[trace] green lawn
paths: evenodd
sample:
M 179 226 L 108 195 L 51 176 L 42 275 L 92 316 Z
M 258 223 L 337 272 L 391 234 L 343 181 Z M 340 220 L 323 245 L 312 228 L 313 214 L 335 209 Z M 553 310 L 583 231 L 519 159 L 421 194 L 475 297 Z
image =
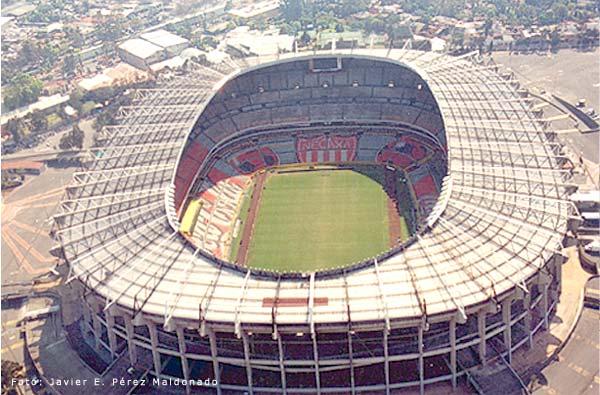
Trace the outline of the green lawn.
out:
M 387 196 L 380 184 L 365 175 L 349 170 L 320 170 L 321 171 L 287 173 L 271 175 L 266 182 L 262 197 L 250 247 L 248 262 L 249 266 L 284 271 L 305 271 L 347 265 L 375 255 L 389 248 L 389 223 L 387 209 Z

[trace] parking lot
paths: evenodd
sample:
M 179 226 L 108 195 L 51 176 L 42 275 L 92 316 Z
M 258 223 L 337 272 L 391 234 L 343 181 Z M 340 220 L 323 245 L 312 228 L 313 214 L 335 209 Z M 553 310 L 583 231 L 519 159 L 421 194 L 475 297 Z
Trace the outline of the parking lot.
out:
M 579 99 L 585 99 L 586 103 L 585 107 L 594 109 L 597 113 L 600 112 L 600 47 L 594 51 L 584 52 L 568 49 L 560 51 L 554 54 L 510 54 L 506 52 L 498 52 L 493 54 L 493 59 L 499 64 L 514 71 L 518 80 L 528 86 L 559 96 L 575 105 Z M 582 153 L 585 158 L 595 163 L 599 163 L 599 139 L 598 132 L 586 134 L 572 133 L 562 135 L 561 139 L 573 147 L 578 154 Z

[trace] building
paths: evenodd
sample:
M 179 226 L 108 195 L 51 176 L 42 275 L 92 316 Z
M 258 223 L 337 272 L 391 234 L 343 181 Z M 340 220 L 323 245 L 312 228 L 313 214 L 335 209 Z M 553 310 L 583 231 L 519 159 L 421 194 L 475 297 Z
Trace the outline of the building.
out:
M 320 49 L 325 49 L 338 48 L 343 49 L 364 47 L 365 43 L 363 33 L 358 31 L 347 31 L 343 32 L 327 31 L 322 31 L 317 35 L 316 46 Z
M 415 36 L 413 33 L 411 28 L 409 24 L 401 24 L 396 26 L 393 33 L 393 43 L 394 47 L 401 48 L 405 45 L 407 41 L 424 40 L 419 36 Z M 419 48 L 418 46 L 415 48 Z
M 106 46 L 101 44 L 82 49 L 76 53 L 76 55 L 80 62 L 86 62 L 93 59 L 105 54 Z
M 60 110 L 69 100 L 71 96 L 67 95 L 56 94 L 51 96 L 40 96 L 37 102 L 36 102 L 9 112 L 2 115 L 0 123 L 3 129 L 10 119 L 14 119 L 23 118 L 33 113 L 40 112 L 44 114 L 49 114 Z
M 279 14 L 279 6 L 280 2 L 279 0 L 273 1 L 268 0 L 260 2 L 251 3 L 239 8 L 235 8 L 228 11 L 228 15 L 229 15 L 238 19 L 245 23 L 249 21 L 269 18 Z
M 295 45 L 295 37 L 287 34 L 280 34 L 275 31 L 267 32 L 263 32 L 256 30 L 252 30 L 247 26 L 240 26 L 228 33 L 223 41 L 228 52 L 235 56 L 265 56 L 294 51 Z
M 170 58 L 161 62 L 156 63 L 150 66 L 150 70 L 153 72 L 158 72 L 165 69 L 175 70 L 181 68 L 185 63 L 185 59 L 179 55 L 174 57 Z
M 430 39 L 430 41 L 431 51 L 438 52 L 445 52 L 447 47 L 447 44 L 446 40 L 436 37 L 434 37 Z
M 19 2 L 2 8 L 2 16 L 10 16 L 18 18 L 23 16 L 35 10 L 36 9 L 36 5 L 23 2 Z
M 206 55 L 206 61 L 214 65 L 217 65 L 230 59 L 231 58 L 229 54 L 218 49 L 217 49 L 207 52 Z
M 151 64 L 159 62 L 167 58 L 167 54 L 164 48 L 145 40 L 137 38 L 129 39 L 122 43 L 117 47 L 117 51 L 121 59 L 129 64 L 142 70 L 148 70 Z
M 212 24 L 206 28 L 206 32 L 212 35 L 216 35 L 224 33 L 228 30 L 230 22 L 228 21 L 225 21 L 214 24 Z M 199 31 L 204 29 L 200 28 Z
M 145 40 L 153 44 L 163 48 L 166 52 L 168 57 L 172 57 L 178 55 L 185 49 L 189 46 L 189 40 L 176 35 L 163 29 L 158 30 L 142 34 L 140 38 Z
M 1 165 L 1 169 L 2 173 L 24 175 L 39 175 L 45 169 L 45 165 L 43 162 L 29 161 L 2 161 Z
M 90 92 L 102 88 L 109 87 L 113 84 L 113 79 L 103 73 L 100 73 L 92 77 L 85 78 L 78 82 L 78 87 L 85 91 Z
M 78 87 L 88 92 L 103 88 L 129 84 L 131 83 L 143 81 L 149 78 L 149 74 L 148 73 L 126 63 L 119 63 L 113 67 L 107 68 L 103 72 L 91 77 L 83 79 L 78 82 Z
M 163 29 L 159 29 L 151 32 L 143 33 L 140 38 L 130 39 L 124 42 L 118 46 L 118 52 L 121 59 L 135 67 L 144 70 L 149 70 L 151 65 L 157 63 L 161 62 L 179 55 L 184 50 L 189 47 L 189 41 L 186 39 L 169 32 Z
M 422 393 L 441 381 L 456 386 L 457 380 L 501 354 L 510 364 L 514 350 L 532 345 L 533 335 L 548 328 L 561 288 L 562 243 L 575 210 L 568 196 L 573 192 L 551 128 L 537 120 L 535 98 L 529 97 L 514 79 L 506 78 L 474 53 L 456 57 L 438 53 L 396 49 L 355 49 L 236 59 L 213 65 L 190 65 L 190 73 L 160 81 L 157 89 L 137 91 L 133 104 L 120 109 L 117 126 L 104 128 L 95 138 L 103 153 L 67 189 L 66 203 L 54 217 L 58 247 L 53 251 L 65 259 L 83 314 L 76 324 L 107 365 L 121 357 L 134 367 L 131 379 L 142 377 L 186 380 L 181 394 L 197 390 L 190 379 L 209 380 L 202 393 L 377 393 L 411 387 Z M 415 187 L 420 213 L 418 236 L 396 245 L 384 254 L 344 267 L 309 273 L 268 271 L 238 265 L 219 255 L 210 232 L 198 232 L 206 243 L 195 244 L 179 232 L 182 208 L 205 187 L 236 176 L 229 157 L 250 147 L 270 146 L 282 161 L 299 161 L 297 138 L 300 134 L 326 136 L 337 133 L 352 142 L 339 158 L 374 157 L 390 139 L 408 135 L 437 148 L 431 162 L 413 168 L 428 185 Z M 331 146 L 317 144 L 310 157 L 317 162 Z
M 61 22 L 55 22 L 49 24 L 44 28 L 42 29 L 43 33 L 47 35 L 51 35 L 64 30 L 64 24 Z

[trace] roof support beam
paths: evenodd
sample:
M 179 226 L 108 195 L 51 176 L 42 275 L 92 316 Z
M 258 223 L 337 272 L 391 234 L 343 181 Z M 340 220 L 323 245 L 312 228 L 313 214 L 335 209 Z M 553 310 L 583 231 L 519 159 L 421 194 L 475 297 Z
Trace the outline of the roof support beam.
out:
M 194 267 L 197 254 L 200 252 L 200 248 L 196 248 L 194 252 L 190 257 L 186 265 L 183 275 L 179 279 L 176 286 L 171 289 L 165 300 L 165 304 L 164 321 L 163 326 L 168 330 L 167 328 L 171 328 L 170 323 L 173 316 L 175 310 L 188 284 L 189 272 Z M 174 300 L 171 299 L 176 292 Z
M 309 289 L 308 312 L 308 321 L 310 329 L 311 336 L 314 338 L 316 336 L 315 331 L 315 326 L 313 316 L 314 303 L 315 281 L 315 274 L 313 271 L 310 276 Z
M 244 300 L 246 294 L 247 288 L 247 284 L 251 274 L 251 270 L 247 268 L 247 272 L 243 282 L 239 297 L 238 298 L 236 304 L 234 321 L 235 323 L 235 333 L 238 338 L 242 337 L 241 336 L 241 324 L 239 314 L 240 314 L 241 306 Z
M 379 266 L 377 258 L 373 259 L 378 284 L 378 288 L 383 309 L 385 324 L 385 329 L 388 333 L 391 329 L 390 319 L 389 316 L 388 307 L 386 295 L 384 291 L 383 285 L 380 274 L 379 270 Z
M 455 228 L 447 219 L 441 218 L 442 221 L 439 222 L 446 230 L 453 234 L 453 236 L 462 241 L 463 245 L 468 245 L 468 241 L 469 239 L 475 242 L 479 248 L 483 248 L 483 244 L 477 239 L 473 237 L 467 232 L 458 232 Z M 488 257 L 481 254 L 478 249 L 474 248 L 470 250 L 477 255 L 481 260 L 487 264 L 490 269 L 498 271 L 497 265 L 489 261 Z M 520 287 L 523 285 L 517 282 L 515 282 L 509 275 L 504 277 L 511 282 L 513 286 Z M 509 260 L 508 263 L 515 269 L 517 268 L 511 263 L 513 262 Z M 527 292 L 526 288 L 522 289 Z M 493 280 L 489 279 L 494 284 Z
M 167 242 L 171 241 L 179 232 L 174 232 L 169 236 L 162 239 L 158 244 L 154 244 L 145 254 L 141 255 L 141 259 L 135 260 L 133 264 L 130 264 L 125 272 L 121 274 L 119 271 L 116 271 L 111 279 L 117 276 L 120 280 L 124 280 L 130 283 L 132 279 L 128 278 L 132 271 L 142 262 L 147 262 L 150 255 L 160 248 Z M 112 296 L 110 291 L 108 295 L 106 300 L 107 302 L 104 311 L 106 311 L 113 305 L 118 302 L 121 297 L 126 293 L 130 286 L 126 287 L 120 292 L 116 296 Z
M 74 267 L 80 264 L 85 259 L 89 258 L 93 256 L 95 252 L 94 250 L 89 250 L 89 251 L 79 256 L 74 260 L 69 262 L 69 273 L 66 282 L 67 284 L 74 280 L 79 278 L 84 275 L 88 275 L 94 273 L 98 269 L 103 267 L 102 265 L 106 260 L 110 260 L 113 258 L 111 254 L 109 254 L 102 260 L 96 261 L 93 267 L 84 271 L 77 275 L 73 275 Z M 120 241 L 123 236 L 111 240 L 103 245 L 105 248 L 110 247 L 114 244 Z M 160 217 L 156 218 L 146 224 L 147 227 L 161 220 L 164 220 L 165 216 Z M 146 229 L 142 226 L 143 227 L 138 227 L 133 230 L 130 235 L 143 232 Z
M 457 284 L 452 284 L 452 287 L 449 286 L 444 279 L 449 274 L 444 272 L 442 276 L 438 271 L 436 267 L 436 263 L 431 257 L 426 248 L 423 247 L 423 243 L 419 243 L 418 247 L 421 253 L 426 259 L 429 264 L 428 267 L 430 267 L 437 277 L 439 281 L 443 286 L 445 291 L 449 298 L 455 306 L 460 315 L 462 319 L 466 321 L 467 318 L 465 312 L 464 305 L 457 300 L 453 295 L 459 295 L 463 292 L 457 291 Z M 423 237 L 417 236 L 418 241 L 423 241 Z

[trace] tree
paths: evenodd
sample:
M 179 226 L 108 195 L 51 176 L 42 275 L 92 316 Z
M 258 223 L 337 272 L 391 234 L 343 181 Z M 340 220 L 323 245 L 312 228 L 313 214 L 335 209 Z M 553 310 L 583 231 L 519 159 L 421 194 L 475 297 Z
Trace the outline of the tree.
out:
M 38 111 L 33 113 L 30 116 L 30 123 L 33 131 L 39 133 L 48 129 L 48 121 L 46 116 L 41 112 Z
M 488 37 L 490 34 L 491 29 L 493 25 L 493 23 L 492 19 L 488 18 L 489 19 L 486 19 L 484 26 L 484 37 Z
M 83 144 L 84 134 L 77 124 L 75 124 L 71 131 L 62 136 L 59 142 L 59 148 L 64 150 L 67 149 L 78 148 L 82 148 Z
M 65 31 L 67 37 L 71 44 L 74 48 L 80 48 L 85 44 L 85 40 L 82 34 L 79 30 L 78 28 L 66 28 Z
M 178 3 L 176 6 L 175 11 L 175 15 L 184 15 L 188 14 L 192 11 L 193 7 L 193 3 L 188 1 L 183 1 L 185 2 Z
M 282 23 L 280 29 L 279 33 L 282 34 L 290 34 L 292 30 L 291 25 L 286 23 Z
M 307 45 L 311 42 L 311 38 L 309 34 L 308 34 L 305 30 L 300 38 L 300 41 L 304 44 L 302 45 Z
M 58 48 L 49 44 L 47 44 L 41 48 L 41 57 L 42 55 L 41 65 L 44 67 L 49 68 L 53 67 L 57 59 L 59 52 Z
M 334 14 L 338 17 L 342 18 L 346 18 L 356 13 L 368 10 L 369 2 L 364 0 L 342 0 L 334 3 Z
M 21 393 L 16 390 L 14 383 L 14 380 L 17 379 L 24 378 L 25 374 L 24 367 L 20 364 L 16 362 L 12 361 L 3 360 L 1 363 L 2 389 L 2 394 L 11 395 L 15 395 Z
M 13 79 L 13 83 L 10 87 L 6 88 L 4 100 L 4 105 L 9 111 L 36 101 L 40 95 L 43 86 L 42 82 L 35 78 L 26 74 L 21 73 Z
M 112 99 L 116 96 L 115 88 L 111 87 L 101 87 L 90 92 L 86 95 L 86 99 L 92 100 L 99 103 L 103 103 Z
M 23 121 L 19 118 L 12 118 L 8 120 L 6 128 L 10 132 L 14 142 L 18 143 L 22 140 L 24 133 L 25 126 Z
M 43 61 L 43 52 L 42 47 L 38 44 L 29 40 L 24 42 L 19 53 L 19 55 L 25 64 L 32 65 L 40 65 Z
M 177 25 L 170 28 L 169 29 L 169 30 L 178 35 L 185 38 L 190 38 L 192 34 L 193 27 L 194 26 L 189 23 L 182 23 Z
M 90 6 L 89 1 L 87 0 L 83 0 L 79 5 L 79 9 L 81 14 L 86 14 L 89 12 Z
M 569 13 L 569 11 L 566 5 L 561 3 L 555 3 L 552 7 L 552 12 L 555 17 L 555 23 L 558 23 L 566 19 Z
M 214 37 L 210 36 L 206 36 L 201 39 L 201 42 L 204 48 L 210 47 L 211 49 L 216 47 L 218 44 L 217 40 Z
M 97 37 L 102 40 L 108 42 L 114 42 L 118 40 L 124 33 L 125 27 L 122 19 L 117 17 L 110 17 L 98 26 L 97 31 Z
M 283 0 L 280 4 L 281 11 L 286 21 L 290 22 L 298 19 L 302 16 L 304 5 L 303 0 Z
M 74 55 L 70 53 L 64 58 L 63 67 L 63 73 L 67 76 L 73 74 L 76 68 L 77 64 L 77 62 Z
M 114 48 L 115 44 L 107 41 L 102 44 L 102 52 L 104 56 L 110 56 L 110 54 L 114 52 L 115 49 Z
M 93 126 L 95 131 L 100 131 L 104 126 L 112 124 L 114 120 L 114 116 L 110 108 L 106 109 L 98 115 L 94 121 Z
M 64 6 L 61 1 L 51 0 L 53 1 L 48 1 L 40 2 L 36 9 L 27 15 L 26 18 L 28 21 L 38 23 L 48 23 L 60 21 L 64 14 L 63 11 Z
M 81 111 L 81 109 L 83 105 L 84 100 L 84 96 L 83 92 L 79 89 L 75 89 L 71 92 L 70 96 L 69 103 L 72 107 L 78 111 Z
M 560 43 L 560 36 L 558 30 L 559 29 L 555 29 L 551 32 L 550 39 L 551 50 L 555 51 L 557 50 Z

